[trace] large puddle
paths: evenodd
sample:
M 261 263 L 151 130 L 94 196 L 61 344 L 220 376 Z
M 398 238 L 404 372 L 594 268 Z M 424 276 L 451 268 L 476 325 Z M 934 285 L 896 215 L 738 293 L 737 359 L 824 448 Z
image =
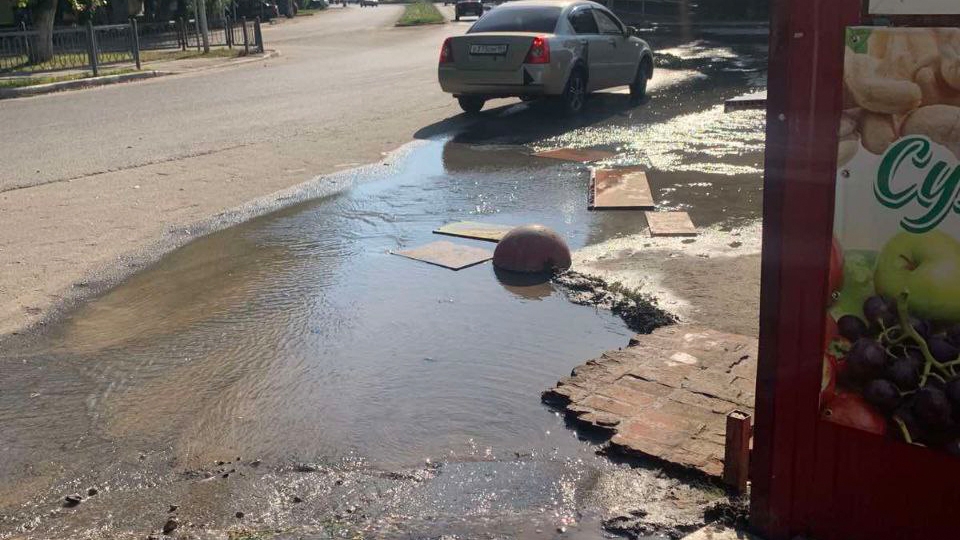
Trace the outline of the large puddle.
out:
M 612 314 L 571 303 L 551 285 L 521 286 L 500 280 L 489 263 L 456 272 L 391 255 L 390 251 L 443 239 L 430 231 L 449 221 L 469 220 L 508 224 L 541 223 L 559 230 L 573 250 L 644 231 L 641 212 L 592 213 L 585 210 L 589 171 L 583 166 L 527 156 L 528 149 L 572 142 L 616 150 L 612 163 L 645 163 L 654 189 L 664 193 L 667 207 L 687 209 L 700 227 L 755 221 L 759 211 L 762 113 L 717 114 L 717 99 L 746 91 L 746 77 L 735 71 L 721 75 L 689 77 L 657 90 L 649 104 L 633 109 L 621 94 L 597 95 L 586 117 L 570 123 L 525 105 L 502 108 L 458 134 L 423 132 L 425 139 L 391 166 L 339 176 L 344 189 L 193 241 L 70 315 L 25 347 L 5 354 L 0 384 L 1 478 L 15 488 L 0 496 L 0 508 L 71 485 L 72 479 L 105 477 L 146 453 L 163 457 L 148 466 L 179 471 L 204 467 L 227 456 L 255 457 L 272 464 L 296 462 L 350 463 L 385 470 L 419 466 L 426 461 L 463 463 L 533 455 L 590 458 L 593 449 L 539 401 L 539 394 L 581 361 L 626 344 L 631 332 Z M 493 249 L 493 243 L 455 239 L 460 243 Z

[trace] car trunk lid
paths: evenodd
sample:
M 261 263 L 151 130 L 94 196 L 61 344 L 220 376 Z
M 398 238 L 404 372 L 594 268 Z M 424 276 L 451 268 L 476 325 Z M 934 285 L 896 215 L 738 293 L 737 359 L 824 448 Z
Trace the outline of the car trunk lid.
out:
M 457 69 L 468 70 L 501 71 L 514 71 L 520 68 L 529 51 L 533 38 L 540 34 L 496 33 L 479 33 L 454 37 L 451 41 L 454 63 Z

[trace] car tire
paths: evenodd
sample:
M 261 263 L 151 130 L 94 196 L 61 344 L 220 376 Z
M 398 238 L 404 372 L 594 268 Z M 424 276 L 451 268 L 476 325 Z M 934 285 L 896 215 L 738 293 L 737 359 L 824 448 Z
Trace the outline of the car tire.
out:
M 455 21 L 459 21 L 460 19 L 460 15 L 461 14 L 457 13 L 455 15 Z
M 630 86 L 630 97 L 633 102 L 641 102 L 646 96 L 647 86 L 647 82 L 650 76 L 650 66 L 648 61 L 642 60 L 638 67 L 634 82 Z
M 478 96 L 461 96 L 457 98 L 460 106 L 463 111 L 468 114 L 476 114 L 480 112 L 485 104 L 486 99 Z
M 583 109 L 587 97 L 586 86 L 586 75 L 583 69 L 578 67 L 574 69 L 571 73 L 560 97 L 559 104 L 564 113 L 570 115 L 575 115 L 580 113 Z

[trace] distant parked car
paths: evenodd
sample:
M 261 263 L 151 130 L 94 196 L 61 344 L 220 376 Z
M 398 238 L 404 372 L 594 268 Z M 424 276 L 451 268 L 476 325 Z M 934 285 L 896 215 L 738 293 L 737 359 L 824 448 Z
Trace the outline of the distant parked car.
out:
M 254 19 L 260 17 L 261 21 L 268 21 L 273 19 L 279 17 L 280 13 L 277 4 L 263 0 L 241 0 L 236 4 L 235 15 L 238 18 Z
M 462 16 L 471 15 L 479 17 L 483 15 L 484 11 L 483 3 L 479 0 L 461 0 L 456 3 L 455 10 L 455 20 L 459 21 Z
M 457 98 L 462 109 L 469 113 L 479 112 L 489 98 L 518 97 L 526 100 L 545 96 L 556 97 L 567 113 L 579 113 L 589 92 L 629 84 L 631 97 L 636 100 L 643 98 L 654 67 L 652 50 L 645 41 L 635 36 L 635 29 L 626 26 L 607 8 L 595 2 L 576 0 L 521 0 L 497 6 L 473 25 L 465 35 L 447 38 L 442 45 L 438 69 L 439 82 L 443 91 Z
M 299 6 L 297 4 L 295 0 L 279 0 L 277 6 L 280 13 L 288 18 L 292 18 L 296 16 L 299 10 Z
M 360 6 L 363 7 L 379 7 L 379 0 L 360 0 Z

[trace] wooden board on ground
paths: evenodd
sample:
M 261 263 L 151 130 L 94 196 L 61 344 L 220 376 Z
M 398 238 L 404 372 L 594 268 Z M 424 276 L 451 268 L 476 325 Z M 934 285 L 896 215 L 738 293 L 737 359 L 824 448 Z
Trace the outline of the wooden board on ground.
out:
M 391 252 L 396 255 L 420 261 L 454 270 L 460 270 L 486 261 L 492 258 L 492 252 L 485 249 L 461 245 L 446 241 L 437 241 L 426 245 L 401 251 Z
M 739 410 L 752 415 L 755 395 L 758 340 L 754 337 L 725 333 L 701 327 L 682 325 L 672 325 L 657 329 L 651 334 L 635 336 L 627 348 L 609 351 L 575 368 L 571 374 L 541 396 L 545 402 L 563 408 L 579 423 L 608 433 L 611 450 L 629 455 L 649 456 L 719 477 L 724 467 L 726 419 L 730 411 Z
M 505 225 L 467 221 L 449 223 L 444 225 L 433 231 L 436 234 L 475 239 L 495 242 L 499 242 L 506 233 L 510 231 L 513 227 Z
M 729 99 L 724 102 L 724 112 L 728 112 L 736 110 L 751 109 L 766 109 L 767 92 L 764 90 L 739 96 Z
M 562 148 L 561 149 L 551 150 L 534 153 L 533 155 L 539 157 L 559 160 L 570 161 L 585 163 L 597 161 L 613 157 L 615 154 L 611 152 L 601 150 Z
M 598 210 L 605 209 L 653 209 L 655 205 L 645 173 L 641 168 L 621 168 L 619 169 L 593 169 L 591 185 L 592 190 L 589 208 Z
M 697 231 L 689 216 L 686 212 L 658 212 L 646 211 L 645 215 L 650 228 L 651 236 L 697 236 Z

